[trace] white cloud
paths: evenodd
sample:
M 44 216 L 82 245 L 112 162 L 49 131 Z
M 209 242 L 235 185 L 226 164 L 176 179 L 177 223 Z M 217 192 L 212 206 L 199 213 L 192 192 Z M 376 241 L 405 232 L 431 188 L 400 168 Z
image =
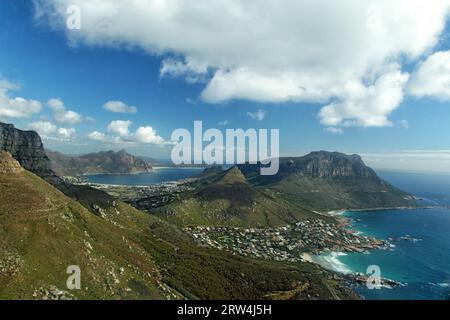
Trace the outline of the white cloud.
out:
M 73 128 L 59 128 L 57 131 L 58 137 L 62 140 L 71 140 L 74 136 L 76 132 L 77 131 Z
M 83 116 L 76 112 L 75 111 L 67 110 L 62 100 L 58 98 L 59 99 L 50 99 L 47 104 L 54 112 L 54 117 L 55 121 L 59 123 L 72 124 L 76 124 L 82 121 L 83 120 Z
M 250 119 L 258 121 L 263 121 L 266 115 L 266 111 L 260 109 L 255 112 L 248 112 L 247 115 Z
M 182 61 L 172 58 L 168 58 L 162 61 L 160 72 L 161 77 L 169 76 L 177 78 L 178 77 L 184 77 L 188 83 L 196 83 L 204 80 L 206 75 L 208 71 L 208 65 L 205 63 L 200 63 L 191 59 L 186 60 L 188 61 Z
M 129 128 L 133 123 L 130 121 L 120 120 L 116 120 L 111 122 L 108 126 L 107 131 L 111 134 L 107 135 L 97 131 L 91 132 L 88 136 L 91 140 L 112 143 L 121 144 L 126 143 L 131 144 L 135 143 L 144 144 L 151 144 L 162 145 L 167 143 L 161 136 L 157 135 L 156 130 L 150 126 L 143 126 L 138 128 L 136 132 L 130 132 Z
M 129 136 L 130 132 L 129 133 L 129 128 L 132 124 L 132 122 L 131 121 L 115 120 L 117 121 L 112 121 L 108 126 L 108 132 L 112 133 L 117 134 L 121 137 L 125 137 Z
M 96 131 L 92 132 L 88 135 L 89 140 L 90 139 L 96 141 L 101 141 L 103 142 L 107 140 L 107 136 L 104 134 L 100 132 Z
M 450 100 L 450 51 L 446 51 L 444 52 L 437 52 L 429 56 L 423 63 L 419 65 L 418 69 L 413 73 L 411 81 L 408 87 L 410 94 L 420 97 L 434 97 L 443 100 Z
M 151 127 L 147 126 L 148 127 L 140 127 L 136 132 L 134 135 L 134 141 L 138 142 L 139 143 L 160 144 L 164 144 L 165 142 L 163 138 L 157 135 L 155 130 Z
M 103 105 L 103 109 L 104 109 L 111 112 L 118 113 L 127 113 L 132 114 L 137 113 L 138 109 L 137 108 L 133 106 L 129 106 L 123 102 L 121 101 L 109 101 Z
M 244 99 L 261 102 L 312 102 L 326 105 L 320 116 L 323 123 L 333 125 L 384 126 L 390 124 L 389 115 L 402 101 L 404 88 L 408 75 L 402 72 L 401 63 L 413 63 L 434 48 L 444 27 L 450 4 L 450 0 L 359 0 L 309 1 L 289 0 L 269 1 L 247 0 L 190 1 L 170 0 L 139 0 L 127 1 L 105 0 L 98 2 L 87 0 L 35 0 L 40 18 L 65 31 L 71 42 L 92 46 L 137 47 L 164 57 L 160 72 L 162 76 L 185 77 L 189 82 L 208 81 L 201 96 L 206 102 L 217 103 L 235 99 Z M 65 27 L 67 4 L 79 5 L 83 14 L 83 28 L 77 32 L 68 32 Z M 387 94 L 382 90 L 388 83 L 394 86 Z M 389 66 L 397 64 L 397 71 Z
M 350 82 L 346 84 L 342 93 L 342 98 L 322 108 L 319 114 L 322 124 L 328 126 L 349 126 L 380 127 L 392 125 L 387 117 L 399 106 L 403 99 L 404 86 L 408 80 L 409 75 L 398 70 L 398 66 L 392 65 L 389 71 L 382 73 L 371 85 L 367 85 L 360 81 Z
M 48 121 L 36 121 L 38 122 L 34 122 L 29 125 L 29 128 L 37 132 L 39 135 L 44 136 L 48 136 L 53 133 L 56 132 L 57 128 L 57 126 L 52 123 Z
M 325 129 L 325 130 L 331 133 L 336 135 L 340 135 L 344 133 L 342 128 L 334 127 L 328 127 L 326 128 Z
M 27 118 L 31 116 L 36 113 L 40 112 L 42 107 L 41 103 L 35 100 L 28 100 L 24 98 L 20 97 L 10 97 L 10 91 L 19 89 L 19 87 L 12 83 L 5 80 L 0 80 L 0 119 L 19 118 Z

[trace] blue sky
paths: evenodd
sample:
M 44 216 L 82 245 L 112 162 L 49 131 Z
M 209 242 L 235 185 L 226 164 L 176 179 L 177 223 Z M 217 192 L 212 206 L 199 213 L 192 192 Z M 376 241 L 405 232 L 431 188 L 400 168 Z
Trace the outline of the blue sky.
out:
M 194 120 L 203 120 L 204 127 L 221 128 L 280 128 L 281 155 L 300 155 L 313 150 L 328 150 L 363 154 L 370 165 L 387 168 L 444 171 L 450 161 L 450 103 L 446 93 L 450 88 L 429 88 L 427 92 L 410 88 L 411 94 L 404 93 L 398 103 L 379 99 L 370 90 L 357 98 L 344 87 L 325 94 L 322 87 L 311 87 L 311 92 L 322 91 L 321 95 L 291 92 L 284 96 L 269 91 L 279 85 L 282 90 L 293 81 L 304 81 L 301 76 L 283 83 L 287 71 L 294 70 L 310 74 L 297 60 L 295 55 L 286 54 L 286 59 L 267 72 L 246 60 L 230 60 L 237 54 L 233 53 L 216 59 L 217 55 L 201 47 L 190 47 L 178 38 L 168 44 L 150 36 L 144 40 L 124 37 L 119 33 L 106 36 L 100 32 L 82 31 L 73 37 L 57 23 L 46 21 L 46 13 L 39 19 L 35 18 L 36 8 L 31 1 L 17 1 L 7 0 L 0 3 L 0 79 L 17 87 L 3 91 L 9 100 L 19 97 L 40 102 L 40 111 L 22 116 L 0 116 L 1 121 L 15 124 L 17 128 L 32 129 L 44 123 L 51 124 L 47 134 L 42 134 L 47 148 L 73 154 L 109 149 L 126 149 L 136 154 L 164 158 L 169 158 L 170 146 L 152 141 L 169 140 L 173 130 L 177 128 L 192 128 Z M 380 79 L 386 74 L 387 81 L 393 77 L 398 80 L 385 84 L 389 90 L 401 82 L 402 90 L 406 92 L 409 85 L 396 76 L 409 73 L 418 87 L 429 74 L 424 70 L 419 77 L 418 69 L 433 53 L 450 51 L 449 32 L 447 27 L 444 31 L 426 30 L 432 35 L 437 33 L 438 39 L 418 48 L 406 45 L 395 49 L 400 53 L 388 64 L 373 71 Z M 141 128 L 151 128 L 149 140 L 130 143 L 120 140 L 114 130 L 108 131 L 108 126 L 116 120 L 133 122 L 128 128 L 130 138 Z M 102 106 L 109 101 L 120 101 L 139 110 L 135 113 L 118 113 L 105 110 Z M 56 114 L 64 115 L 68 111 L 76 112 L 81 118 L 76 121 L 56 121 Z M 240 83 L 232 68 L 237 63 L 243 64 L 236 72 L 249 71 L 245 76 L 249 83 Z M 357 103 L 372 106 L 375 115 L 372 120 L 365 120 L 370 111 L 355 110 Z M 105 137 L 116 134 L 117 139 L 100 141 L 89 138 L 94 131 Z M 49 106 L 49 99 L 60 99 L 64 106 L 58 110 Z M 86 29 L 95 23 L 96 13 L 82 11 L 89 19 Z M 51 1 L 37 1 L 44 9 L 57 11 Z M 314 59 L 318 70 L 328 70 L 335 67 Z M 253 89 L 266 74 L 274 75 L 269 82 L 261 82 L 259 93 Z M 386 101 L 391 112 L 380 111 L 379 101 Z M 161 69 L 166 64 L 169 68 L 168 75 L 161 75 Z M 334 103 L 329 114 L 323 111 L 324 106 Z M 284 48 L 280 46 L 279 59 L 283 60 Z M 263 75 L 255 81 L 250 80 L 254 74 Z M 440 14 L 443 9 L 438 7 L 432 14 Z M 162 22 L 161 31 L 171 26 Z M 251 116 L 258 112 L 262 115 L 259 119 Z M 367 62 L 379 57 L 370 55 Z M 230 90 L 228 80 L 236 87 Z M 83 0 L 73 1 L 83 6 Z M 368 82 L 367 73 L 361 79 Z M 267 83 L 275 85 L 265 90 Z M 377 88 L 377 80 L 373 80 L 373 86 Z M 343 45 L 352 41 L 343 39 Z M 310 82 L 314 84 L 317 79 L 313 77 Z M 207 46 L 216 48 L 214 42 Z M 205 63 L 207 71 L 201 71 Z M 396 153 L 396 159 L 388 155 Z M 222 73 L 228 77 L 219 78 Z

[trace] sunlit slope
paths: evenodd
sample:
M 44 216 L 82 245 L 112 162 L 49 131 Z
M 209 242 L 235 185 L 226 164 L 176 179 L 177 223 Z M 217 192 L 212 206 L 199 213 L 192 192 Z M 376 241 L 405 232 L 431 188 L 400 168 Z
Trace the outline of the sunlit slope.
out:
M 308 263 L 289 264 L 242 258 L 223 252 L 196 246 L 186 234 L 174 226 L 119 202 L 107 209 L 100 209 L 94 214 L 75 201 L 67 197 L 40 178 L 24 170 L 16 162 L 17 168 L 12 170 L 9 164 L 7 170 L 0 169 L 0 299 L 180 299 L 184 298 L 195 299 L 304 299 L 319 298 L 324 299 L 355 298 L 354 294 L 334 281 L 329 273 Z M 72 264 L 81 268 L 81 290 L 69 290 L 66 286 L 67 277 L 66 270 Z
M 38 177 L 24 170 L 20 172 L 0 173 L 0 298 L 45 298 L 42 293 L 54 286 L 60 290 L 67 291 L 66 282 L 68 276 L 65 272 L 70 265 L 80 266 L 82 290 L 74 290 L 69 293 L 77 298 L 164 298 L 164 292 L 158 288 L 162 283 L 158 269 L 151 257 L 142 246 L 133 241 L 128 226 L 134 224 L 132 215 L 127 212 L 128 207 L 118 205 L 107 212 L 103 212 L 104 217 L 117 214 L 123 218 L 111 222 L 91 213 L 80 204 L 68 198 Z M 125 223 L 129 218 L 132 223 Z

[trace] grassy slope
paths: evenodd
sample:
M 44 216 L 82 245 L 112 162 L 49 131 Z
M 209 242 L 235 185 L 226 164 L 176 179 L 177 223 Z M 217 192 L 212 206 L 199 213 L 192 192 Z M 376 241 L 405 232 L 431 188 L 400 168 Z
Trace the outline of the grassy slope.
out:
M 198 247 L 180 230 L 156 218 L 138 211 L 121 203 L 97 216 L 91 213 L 78 203 L 68 198 L 39 178 L 28 172 L 20 174 L 0 174 L 0 299 L 23 299 L 40 298 L 39 294 L 33 297 L 40 287 L 48 289 L 52 284 L 62 290 L 66 290 L 66 268 L 70 265 L 79 265 L 82 273 L 82 290 L 69 292 L 78 299 L 151 299 L 178 298 L 227 299 L 298 298 L 315 297 L 323 299 L 342 298 L 355 298 L 353 294 L 329 279 L 328 273 L 311 264 L 303 263 L 292 265 L 237 257 L 224 252 Z
M 267 186 L 264 188 L 273 190 L 279 194 L 283 198 L 292 203 L 297 203 L 312 210 L 325 211 L 344 209 L 357 209 L 387 207 L 410 206 L 414 206 L 415 202 L 410 199 L 405 193 L 388 184 L 382 182 L 359 178 L 341 178 L 329 179 L 313 178 L 301 176 L 292 176 Z
M 134 230 L 120 227 L 119 223 L 113 224 L 91 213 L 78 203 L 68 198 L 39 178 L 28 172 L 19 175 L 2 175 L 0 187 L 0 244 L 2 248 L 0 255 L 3 262 L 11 260 L 4 271 L 0 275 L 0 298 L 31 298 L 34 292 L 41 287 L 48 289 L 49 285 L 54 285 L 63 291 L 66 287 L 66 270 L 69 265 L 77 265 L 81 268 L 83 290 L 70 292 L 79 298 L 163 298 L 161 290 L 157 289 L 160 280 L 158 268 L 141 245 L 134 242 L 130 236 Z M 127 208 L 118 205 L 117 210 L 123 215 L 127 215 Z M 120 268 L 125 268 L 121 276 Z
M 246 179 L 238 169 L 236 168 L 204 177 L 195 184 L 195 192 L 189 193 L 180 201 L 158 209 L 156 212 L 163 216 L 170 222 L 181 225 L 204 225 L 245 227 L 250 226 L 281 226 L 308 218 L 317 218 L 316 214 L 296 203 L 289 201 L 270 189 L 256 188 L 249 184 Z

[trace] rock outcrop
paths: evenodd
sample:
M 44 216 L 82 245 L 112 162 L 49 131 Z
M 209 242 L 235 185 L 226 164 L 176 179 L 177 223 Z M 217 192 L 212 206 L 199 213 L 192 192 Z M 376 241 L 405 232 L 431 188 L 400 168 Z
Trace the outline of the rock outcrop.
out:
M 23 172 L 24 170 L 21 166 L 19 162 L 13 158 L 9 152 L 0 150 L 0 174 L 19 173 Z
M 266 180 L 269 182 L 277 181 L 293 175 L 314 178 L 332 179 L 337 178 L 349 178 L 354 177 L 364 179 L 378 179 L 377 173 L 365 164 L 359 155 L 348 155 L 337 152 L 317 151 L 301 157 L 280 158 L 279 171 L 275 176 L 259 177 L 261 164 L 255 165 L 239 165 L 239 167 L 247 178 L 250 176 L 258 176 L 257 178 L 261 180 Z
M 24 131 L 16 129 L 13 125 L 9 124 L 0 123 L 0 150 L 6 151 L 10 153 L 14 159 L 18 161 L 22 167 L 40 176 L 45 176 L 53 174 L 50 160 L 44 152 L 42 140 L 36 132 L 32 131 Z
M 95 207 L 107 208 L 112 206 L 114 199 L 106 193 L 86 186 L 79 186 L 70 184 L 63 181 L 51 168 L 51 162 L 45 152 L 41 138 L 35 131 L 24 131 L 17 129 L 11 124 L 0 123 L 0 151 L 6 151 L 25 169 L 43 178 L 49 183 L 71 198 L 75 199 L 81 203 L 87 208 L 93 211 Z
M 365 165 L 362 159 L 359 155 L 348 155 L 336 152 L 331 152 L 319 151 L 317 152 L 313 152 L 303 157 L 290 159 L 284 162 L 282 170 L 287 172 L 301 174 L 306 176 L 323 178 L 346 177 L 356 176 L 362 178 L 372 178 L 376 177 L 376 173 L 370 168 Z

